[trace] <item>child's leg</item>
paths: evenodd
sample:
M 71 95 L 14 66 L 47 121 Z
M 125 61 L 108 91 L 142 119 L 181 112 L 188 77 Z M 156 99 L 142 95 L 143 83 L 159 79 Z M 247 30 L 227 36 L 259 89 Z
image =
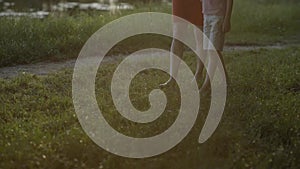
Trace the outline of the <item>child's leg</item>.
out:
M 223 69 L 224 69 L 225 77 L 227 79 L 228 79 L 228 75 L 227 70 L 225 64 L 224 58 L 222 52 L 217 52 L 219 53 L 219 57 L 221 61 Z
M 227 73 L 224 62 L 223 56 L 221 51 L 210 51 L 212 50 L 208 51 L 209 59 L 207 71 L 207 74 L 204 82 L 200 90 L 200 92 L 208 91 L 211 86 L 211 81 L 213 80 L 217 66 L 218 62 L 218 59 L 220 59 L 222 66 L 224 69 L 226 77 L 227 79 Z
M 194 35 L 196 39 L 196 47 L 197 53 L 201 56 L 199 57 L 203 57 L 200 59 L 197 55 L 196 59 L 197 61 L 197 65 L 195 75 L 195 80 L 200 79 L 203 71 L 205 58 L 204 56 L 203 43 L 203 33 L 198 34 L 196 30 L 194 30 Z M 203 28 L 202 27 L 198 27 L 198 30 L 199 28 L 202 32 Z
M 172 44 L 171 48 L 170 61 L 171 62 L 170 65 L 170 75 L 173 77 L 177 77 L 179 65 L 180 65 L 180 61 L 179 58 L 173 56 L 176 55 L 181 58 L 183 55 L 184 47 L 183 43 L 175 39 L 174 38 Z
M 183 43 L 176 39 L 173 39 L 171 47 L 170 62 L 170 77 L 168 81 L 162 84 L 161 85 L 161 86 L 165 86 L 166 85 L 170 82 L 172 81 L 173 77 L 176 77 L 178 73 L 178 69 L 180 64 L 180 60 L 175 57 L 174 58 L 174 54 L 181 58 L 182 58 L 184 49 L 184 47 Z M 178 22 L 179 23 L 174 23 L 173 31 L 174 37 L 178 36 L 178 35 L 183 33 L 186 31 L 187 27 L 186 25 Z
M 203 42 L 205 47 L 206 52 L 205 52 L 208 56 L 209 60 L 207 70 L 208 75 L 207 75 L 203 84 L 199 92 L 203 92 L 209 89 L 210 85 L 210 83 L 213 79 L 218 62 L 219 58 L 227 76 L 227 72 L 225 68 L 224 61 L 221 51 L 223 50 L 224 42 L 224 37 L 225 35 L 222 29 L 223 21 L 224 21 L 224 17 L 211 15 L 205 15 L 205 34 L 207 35 L 207 39 L 206 37 Z

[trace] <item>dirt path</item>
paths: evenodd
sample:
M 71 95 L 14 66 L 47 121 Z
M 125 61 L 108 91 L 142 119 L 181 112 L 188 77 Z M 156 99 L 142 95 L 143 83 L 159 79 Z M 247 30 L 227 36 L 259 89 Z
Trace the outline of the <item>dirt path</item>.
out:
M 15 77 L 23 73 L 28 73 L 38 75 L 45 75 L 56 72 L 57 71 L 68 68 L 73 68 L 75 64 L 76 60 L 77 59 L 69 59 L 71 60 L 56 62 L 41 62 L 33 64 L 19 65 L 15 66 L 7 67 L 0 68 L 0 78 L 2 78 L 6 79 Z M 124 57 L 122 56 L 115 56 L 113 57 L 105 57 L 102 62 L 103 63 L 105 64 L 110 63 L 114 63 Z
M 12 78 L 22 73 L 27 73 L 39 75 L 45 75 L 67 68 L 73 68 L 75 64 L 76 60 L 77 59 L 72 59 L 70 60 L 58 62 L 43 62 L 32 64 L 20 65 L 0 68 L 0 78 Z M 260 46 L 229 46 L 225 47 L 225 51 L 247 51 L 263 49 L 282 49 L 300 44 L 294 44 L 284 45 L 276 44 L 278 45 Z M 114 63 L 123 58 L 127 56 L 114 56 L 112 57 L 105 57 L 102 63 Z

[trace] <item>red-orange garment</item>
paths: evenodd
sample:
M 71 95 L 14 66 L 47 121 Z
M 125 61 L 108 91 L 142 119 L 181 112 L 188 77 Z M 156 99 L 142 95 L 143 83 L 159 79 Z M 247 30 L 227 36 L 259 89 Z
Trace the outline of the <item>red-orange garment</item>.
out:
M 197 26 L 203 26 L 203 19 L 202 8 L 202 4 L 200 0 L 174 0 L 172 1 L 173 9 L 173 15 L 180 17 L 187 20 L 188 21 Z

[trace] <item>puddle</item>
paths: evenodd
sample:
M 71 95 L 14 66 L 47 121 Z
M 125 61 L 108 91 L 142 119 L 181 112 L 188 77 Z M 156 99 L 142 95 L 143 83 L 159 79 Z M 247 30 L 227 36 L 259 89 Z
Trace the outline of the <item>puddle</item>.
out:
M 23 17 L 23 16 L 35 18 L 44 18 L 48 16 L 51 12 L 64 12 L 77 10 L 80 11 L 106 11 L 114 13 L 117 11 L 124 10 L 133 10 L 134 6 L 128 3 L 118 3 L 114 2 L 117 0 L 106 0 L 110 3 L 89 2 L 91 3 L 71 2 L 62 1 L 57 3 L 51 3 L 51 0 L 45 1 L 38 1 L 29 0 L 26 2 L 21 2 L 20 0 L 10 1 L 0 0 L 0 17 Z
M 42 11 L 32 12 L 17 12 L 11 11 L 7 11 L 5 12 L 0 12 L 0 17 L 21 17 L 25 16 L 33 18 L 40 18 L 40 19 L 44 18 L 49 15 L 49 12 Z
M 105 11 L 109 11 L 113 9 L 122 10 L 132 10 L 133 8 L 133 6 L 129 4 L 125 3 L 114 4 L 110 5 L 111 4 L 95 3 L 83 3 L 71 2 L 68 2 L 64 3 L 58 3 L 57 5 L 53 5 L 52 8 L 52 10 L 57 11 L 70 10 L 74 9 L 85 10 L 94 10 Z

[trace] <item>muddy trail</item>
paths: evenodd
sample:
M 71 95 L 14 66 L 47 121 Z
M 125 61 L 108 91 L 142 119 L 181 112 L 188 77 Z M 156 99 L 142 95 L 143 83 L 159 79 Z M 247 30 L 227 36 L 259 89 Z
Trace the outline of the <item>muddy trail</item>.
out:
M 18 76 L 19 74 L 30 73 L 28 74 L 41 75 L 39 76 L 45 75 L 59 71 L 63 69 L 70 69 L 74 67 L 76 60 L 77 59 L 71 59 L 71 60 L 56 62 L 49 62 L 49 61 L 23 65 L 19 65 L 8 67 L 4 67 L 0 68 L 0 78 L 8 79 L 11 78 Z M 300 44 L 274 44 L 276 45 L 258 46 L 226 46 L 224 50 L 227 51 L 248 51 L 264 49 L 283 49 L 294 46 L 299 46 Z M 106 64 L 115 63 L 126 57 L 126 55 L 118 55 L 120 56 L 115 56 L 105 57 L 103 60 L 101 64 Z M 147 55 L 147 53 L 144 54 Z

